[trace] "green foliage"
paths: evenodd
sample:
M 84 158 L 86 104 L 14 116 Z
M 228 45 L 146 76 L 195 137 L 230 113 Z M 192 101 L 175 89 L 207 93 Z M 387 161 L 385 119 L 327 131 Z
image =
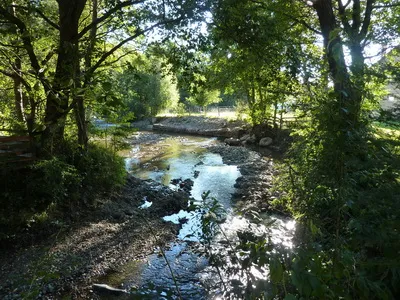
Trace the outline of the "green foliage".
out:
M 154 116 L 162 110 L 168 108 L 175 108 L 179 99 L 179 95 L 174 77 L 169 71 L 169 66 L 165 65 L 162 60 L 154 56 L 149 56 L 138 54 L 131 54 L 122 60 L 119 67 L 108 71 L 106 78 L 100 77 L 95 90 L 91 91 L 91 98 L 95 99 L 93 108 L 96 115 L 103 118 L 107 118 L 110 122 L 119 123 L 147 117 Z
M 283 205 L 297 216 L 304 229 L 301 238 L 307 246 L 299 246 L 291 263 L 287 268 L 291 271 L 292 281 L 296 293 L 306 298 L 311 296 L 333 298 L 339 297 L 350 298 L 372 298 L 387 299 L 398 298 L 398 291 L 400 266 L 397 261 L 396 254 L 400 248 L 399 238 L 400 194 L 400 183 L 399 179 L 400 159 L 399 142 L 395 135 L 391 137 L 380 130 L 370 128 L 368 133 L 365 129 L 361 128 L 344 137 L 339 133 L 335 134 L 331 127 L 336 117 L 324 119 L 320 115 L 318 119 L 325 123 L 299 130 L 297 141 L 293 147 L 290 158 L 279 176 L 280 188 L 285 194 L 278 204 Z M 305 270 L 311 270 L 311 274 L 304 273 Z M 340 162 L 344 162 L 344 171 Z
M 44 210 L 51 202 L 60 203 L 67 199 L 76 200 L 79 196 L 79 192 L 82 182 L 82 176 L 76 168 L 76 167 L 56 157 L 50 158 L 52 159 L 40 161 L 32 166 L 32 172 L 31 177 L 26 187 L 29 192 L 30 197 L 36 202 L 41 204 L 40 206 L 35 208 L 35 210 L 40 211 Z
M 138 129 L 131 127 L 129 123 L 123 124 L 111 124 L 104 122 L 106 127 L 99 126 L 99 124 L 90 124 L 89 131 L 92 137 L 94 137 L 97 142 L 102 142 L 100 143 L 106 147 L 104 148 L 110 148 L 115 152 L 129 148 L 130 146 L 129 142 L 127 142 L 127 137 Z
M 192 96 L 187 99 L 190 103 L 203 107 L 205 107 L 211 104 L 218 103 L 222 101 L 220 97 L 220 92 L 217 90 L 208 90 L 205 88 L 197 88 L 192 94 Z
M 297 99 L 305 91 L 303 82 L 313 73 L 317 77 L 318 67 L 313 67 L 313 72 L 308 69 L 313 62 L 320 59 L 320 52 L 314 50 L 315 37 L 296 24 L 286 29 L 286 25 L 289 21 L 281 11 L 290 11 L 294 18 L 296 14 L 301 12 L 302 8 L 294 2 L 284 1 L 277 2 L 269 1 L 247 2 L 232 0 L 222 0 L 214 8 L 214 22 L 211 28 L 211 37 L 216 45 L 212 51 L 212 62 L 211 67 L 213 74 L 212 78 L 220 88 L 235 96 L 237 101 L 245 102 L 248 107 L 248 113 L 253 124 L 261 124 L 270 120 L 277 124 L 277 115 L 286 108 L 285 104 Z M 284 35 L 280 30 L 285 26 Z
M 126 177 L 125 166 L 122 158 L 118 156 L 115 152 L 109 149 L 106 149 L 100 146 L 92 144 L 88 147 L 87 151 L 84 155 L 77 150 L 70 159 L 72 159 L 71 162 L 76 168 L 80 174 L 83 174 L 82 186 L 84 191 L 90 195 L 108 191 L 111 189 L 122 185 Z

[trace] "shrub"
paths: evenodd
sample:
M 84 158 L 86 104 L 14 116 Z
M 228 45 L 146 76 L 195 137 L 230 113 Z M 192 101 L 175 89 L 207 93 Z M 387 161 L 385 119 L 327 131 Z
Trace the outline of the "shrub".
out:
M 89 145 L 88 149 L 86 153 L 74 154 L 72 162 L 76 167 L 83 178 L 82 186 L 85 193 L 102 192 L 110 190 L 123 184 L 126 177 L 126 173 L 124 165 L 123 159 L 111 150 L 98 145 Z
M 27 191 L 29 192 L 29 196 L 38 205 L 37 209 L 41 210 L 46 208 L 51 202 L 61 203 L 68 198 L 72 198 L 72 200 L 77 200 L 82 183 L 82 178 L 75 166 L 69 164 L 56 157 L 50 158 L 52 159 L 40 161 L 32 166 L 32 171 L 30 175 L 30 179 L 27 185 Z

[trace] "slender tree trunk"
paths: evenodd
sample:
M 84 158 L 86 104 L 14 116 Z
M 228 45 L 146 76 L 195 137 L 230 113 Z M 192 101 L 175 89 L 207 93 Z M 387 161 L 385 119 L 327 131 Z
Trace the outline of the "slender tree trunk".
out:
M 76 100 L 75 115 L 78 132 L 78 144 L 84 148 L 85 149 L 87 148 L 88 140 L 88 134 L 86 116 L 86 111 L 84 103 L 84 93 L 82 89 L 81 88 L 81 83 L 79 79 L 75 81 L 75 87 L 78 89 L 77 94 L 78 95 L 74 96 Z
M 17 75 L 12 77 L 13 81 L 14 98 L 15 108 L 17 118 L 20 123 L 26 123 L 26 121 L 24 111 L 24 102 L 21 76 L 22 62 L 19 56 L 18 49 L 16 53 L 15 52 L 16 57 L 14 61 L 13 70 L 16 74 Z M 18 28 L 17 26 L 13 26 L 13 32 L 16 36 L 17 34 Z M 15 18 L 16 17 L 16 13 L 15 8 L 14 6 L 12 9 L 12 14 Z M 15 5 L 15 3 L 13 0 L 12 4 Z
M 277 124 L 277 120 L 278 104 L 278 100 L 279 99 L 275 98 L 274 103 L 274 107 L 273 122 L 273 126 L 275 129 L 279 126 Z M 277 97 L 276 95 L 275 97 Z
M 22 67 L 21 58 L 17 57 L 14 62 L 14 72 L 18 72 L 17 76 L 13 76 L 13 84 L 15 108 L 18 121 L 26 124 L 25 112 L 24 105 L 24 101 L 21 77 L 20 78 L 20 71 Z
M 361 42 L 356 39 L 350 44 L 350 53 L 352 60 L 351 70 L 354 78 L 353 89 L 353 98 L 354 100 L 352 105 L 353 117 L 352 121 L 356 124 L 358 123 L 361 109 L 362 101 L 364 93 L 365 85 L 364 73 L 365 63 L 365 59 L 363 53 L 363 49 L 361 45 Z
M 33 136 L 35 126 L 36 122 L 36 114 L 37 104 L 34 99 L 33 95 L 30 94 L 30 91 L 28 91 L 28 97 L 30 104 L 30 112 L 26 117 L 26 121 L 29 135 L 32 136 Z
M 76 121 L 78 132 L 78 144 L 82 146 L 85 150 L 87 148 L 88 138 L 88 133 L 86 117 L 86 109 L 84 101 L 84 90 L 89 83 L 91 78 L 87 77 L 84 78 L 84 82 L 82 87 L 80 76 L 76 76 L 77 80 L 75 84 L 79 89 L 76 95 L 76 102 L 75 113 Z M 97 26 L 93 26 L 90 32 L 88 46 L 85 55 L 85 70 L 89 70 L 92 66 L 92 55 L 96 44 Z M 92 21 L 93 23 L 97 20 L 98 4 L 98 0 L 92 0 Z

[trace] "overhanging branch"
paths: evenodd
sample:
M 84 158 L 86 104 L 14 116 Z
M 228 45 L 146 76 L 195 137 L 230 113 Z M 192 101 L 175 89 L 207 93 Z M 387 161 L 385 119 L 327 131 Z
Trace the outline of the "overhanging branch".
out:
M 102 22 L 118 11 L 125 7 L 126 7 L 137 4 L 143 3 L 146 0 L 136 0 L 138 1 L 128 0 L 130 1 L 126 1 L 122 2 L 115 6 L 98 18 L 93 22 L 81 30 L 81 31 L 78 35 L 79 40 L 81 38 L 95 26 Z
M 373 6 L 374 0 L 368 0 L 366 6 L 364 18 L 361 30 L 360 32 L 361 38 L 365 38 L 368 32 L 368 28 L 369 28 L 371 22 L 371 18 L 372 12 L 374 7 Z
M 40 10 L 37 8 L 28 7 L 24 6 L 17 5 L 13 5 L 10 7 L 19 8 L 28 11 L 33 9 L 33 11 L 37 13 L 44 21 L 54 28 L 58 30 L 60 29 L 59 26 L 48 17 Z
M 280 14 L 288 18 L 297 23 L 302 25 L 311 31 L 317 34 L 321 35 L 322 33 L 314 28 L 304 20 L 297 18 L 288 13 L 283 12 L 279 10 L 274 10 L 269 8 L 264 5 L 266 4 L 262 2 L 257 0 L 252 0 L 250 1 L 261 6 L 265 9 L 272 12 Z
M 345 13 L 346 9 L 346 8 L 350 3 L 350 1 L 349 1 L 345 4 L 343 4 L 342 0 L 338 0 L 338 4 L 339 8 L 338 10 L 339 12 L 339 16 L 344 28 L 346 32 L 350 32 L 350 25 L 347 18 Z
M 159 27 L 159 26 L 177 22 L 181 20 L 181 18 L 180 18 L 172 20 L 159 22 L 147 28 L 142 30 L 138 29 L 137 28 L 136 33 L 123 40 L 108 51 L 103 54 L 100 58 L 86 73 L 86 77 L 89 78 L 102 63 L 115 52 L 127 43 L 135 39 L 149 31 L 153 30 L 155 28 Z

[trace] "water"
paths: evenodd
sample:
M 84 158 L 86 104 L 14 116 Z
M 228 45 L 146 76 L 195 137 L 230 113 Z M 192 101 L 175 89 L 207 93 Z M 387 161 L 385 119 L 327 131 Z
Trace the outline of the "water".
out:
M 127 170 L 137 177 L 144 179 L 151 179 L 174 188 L 178 188 L 170 182 L 173 178 L 190 179 L 194 182 L 190 195 L 200 204 L 203 192 L 210 191 L 209 199 L 214 197 L 227 213 L 225 222 L 221 224 L 221 228 L 225 235 L 220 234 L 215 237 L 214 242 L 215 247 L 223 251 L 226 246 L 220 242 L 227 238 L 233 242 L 237 238 L 237 230 L 250 230 L 255 233 L 261 234 L 267 232 L 271 234 L 274 243 L 279 243 L 290 248 L 294 229 L 294 222 L 268 215 L 262 216 L 262 223 L 254 224 L 244 218 L 234 214 L 231 203 L 231 196 L 235 190 L 234 185 L 237 178 L 241 175 L 237 166 L 225 165 L 220 155 L 207 152 L 206 146 L 217 143 L 217 139 L 198 137 L 189 137 L 176 136 L 164 138 L 161 142 L 136 145 L 128 152 L 124 152 Z M 176 299 L 180 296 L 184 299 L 217 299 L 218 289 L 211 292 L 206 289 L 207 283 L 215 281 L 215 275 L 206 258 L 196 253 L 198 237 L 201 232 L 198 212 L 181 211 L 177 214 L 163 217 L 167 220 L 178 224 L 181 219 L 187 219 L 178 235 L 178 240 L 163 251 L 157 251 L 145 260 L 128 265 L 117 277 L 110 276 L 107 283 L 114 285 L 122 285 L 129 290 L 136 290 L 135 293 L 141 293 L 141 298 L 156 299 Z M 144 199 L 144 203 L 141 208 L 145 209 L 152 204 Z M 175 287 L 175 280 L 179 288 L 179 293 Z M 171 277 L 171 269 L 175 277 Z

